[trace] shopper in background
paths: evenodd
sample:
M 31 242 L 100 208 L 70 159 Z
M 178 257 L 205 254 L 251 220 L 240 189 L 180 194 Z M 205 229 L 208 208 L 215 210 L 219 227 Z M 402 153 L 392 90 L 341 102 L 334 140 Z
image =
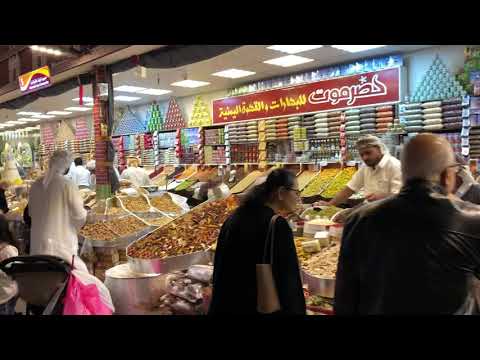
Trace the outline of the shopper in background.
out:
M 336 279 L 335 300 L 335 312 L 339 315 L 394 314 L 470 314 L 478 311 L 473 288 L 474 279 L 471 275 L 480 276 L 480 223 L 479 206 L 448 197 L 454 191 L 456 174 L 458 167 L 451 146 L 446 139 L 430 134 L 419 134 L 405 146 L 402 156 L 403 187 L 399 195 L 361 207 L 350 215 L 344 229 Z
M 71 161 L 71 157 L 66 151 L 58 150 L 51 157 L 47 173 L 35 181 L 32 185 L 29 198 L 29 213 L 32 223 L 31 234 L 30 255 L 50 255 L 59 257 L 71 263 L 73 256 L 78 254 L 78 240 L 77 233 L 84 224 L 86 220 L 87 213 L 83 206 L 83 201 L 78 190 L 74 184 L 63 176 L 66 172 Z M 79 258 L 75 258 L 75 267 L 87 271 L 85 264 Z
M 455 195 L 463 200 L 476 204 L 480 204 L 480 184 L 477 183 L 473 177 L 467 164 L 462 157 L 457 155 L 456 160 L 460 165 L 459 170 L 456 176 L 456 186 L 454 191 Z
M 7 181 L 3 181 L 1 182 L 0 183 L 0 209 L 4 215 L 5 214 L 9 211 L 8 203 L 6 199 L 5 192 L 8 189 L 9 185 Z
M 385 198 L 394 194 L 398 193 L 401 187 L 401 170 L 400 161 L 389 154 L 385 145 L 376 137 L 372 135 L 367 135 L 357 140 L 356 147 L 365 165 L 358 170 L 345 188 L 338 193 L 330 202 L 319 202 L 318 205 L 324 205 L 339 206 L 349 199 L 352 195 L 363 189 L 367 201 L 373 201 Z
M 272 217 L 280 212 L 290 212 L 294 211 L 299 200 L 299 194 L 298 185 L 294 174 L 284 169 L 279 169 L 272 172 L 263 184 L 256 186 L 246 197 L 240 206 L 224 223 L 219 234 L 215 258 L 213 281 L 213 294 L 209 314 L 257 314 L 257 289 L 256 264 L 262 263 L 268 231 Z M 301 315 L 306 313 L 306 307 L 292 231 L 284 218 L 280 217 L 275 220 L 273 228 L 273 275 L 282 314 L 297 314 Z
M 86 165 L 86 169 L 90 172 L 90 188 L 91 190 L 95 190 L 96 184 L 96 176 L 95 172 L 96 166 L 96 161 L 94 160 L 89 160 Z
M 79 189 L 89 189 L 90 187 L 90 179 L 91 175 L 90 171 L 86 169 L 83 165 L 83 161 L 82 158 L 78 157 L 74 160 L 75 167 L 73 170 L 69 171 L 71 179 L 75 185 L 77 185 Z
M 133 185 L 138 187 L 143 186 L 147 186 L 151 184 L 149 176 L 145 169 L 139 167 L 140 163 L 139 158 L 130 157 L 127 161 L 127 169 L 124 170 L 121 175 L 121 180 L 125 180 L 130 181 Z
M 15 308 L 18 296 L 18 287 L 15 281 L 2 271 L 0 271 L 0 315 L 15 315 Z M 18 249 L 13 245 L 14 243 L 13 237 L 9 230 L 8 223 L 4 217 L 5 216 L 0 216 L 0 263 L 9 258 L 18 256 Z

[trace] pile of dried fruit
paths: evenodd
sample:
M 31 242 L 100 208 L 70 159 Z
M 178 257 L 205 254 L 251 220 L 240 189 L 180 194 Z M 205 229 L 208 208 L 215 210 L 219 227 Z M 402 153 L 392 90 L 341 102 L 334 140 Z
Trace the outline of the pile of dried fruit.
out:
M 332 183 L 330 183 L 326 189 L 320 195 L 325 198 L 332 198 L 340 191 L 345 187 L 352 178 L 356 171 L 356 167 L 349 167 L 342 170 L 341 173 L 336 176 Z
M 146 212 L 150 210 L 150 207 L 146 199 L 142 196 L 137 196 L 139 197 L 127 197 L 121 198 L 121 201 L 127 210 L 134 212 Z
M 182 214 L 182 208 L 176 204 L 168 193 L 163 194 L 163 195 L 151 198 L 150 201 L 151 205 L 157 209 L 164 212 L 169 213 L 175 214 L 175 216 L 178 216 Z
M 302 192 L 301 197 L 308 197 L 318 195 L 322 192 L 325 187 L 329 185 L 329 184 L 335 177 L 340 171 L 340 169 L 324 169 L 310 182 Z
M 317 173 L 318 172 L 311 171 L 309 170 L 305 170 L 297 177 L 298 187 L 301 190 L 303 190 Z
M 128 255 L 132 257 L 145 259 L 162 258 L 187 254 L 208 249 L 217 239 L 222 224 L 238 205 L 236 198 L 230 196 L 229 198 L 207 203 L 192 210 L 188 213 L 181 217 L 160 228 L 148 236 L 132 244 L 128 251 Z
M 340 249 L 340 243 L 332 242 L 330 245 L 324 248 L 319 252 L 314 254 L 308 259 L 302 263 L 302 267 L 310 274 L 318 277 L 327 278 L 335 278 L 336 274 L 337 267 Z

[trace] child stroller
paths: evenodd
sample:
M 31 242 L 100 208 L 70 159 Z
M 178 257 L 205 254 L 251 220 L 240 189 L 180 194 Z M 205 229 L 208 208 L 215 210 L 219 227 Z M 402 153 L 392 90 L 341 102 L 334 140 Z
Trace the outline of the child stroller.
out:
M 63 299 L 65 295 L 71 267 L 69 263 L 60 258 L 52 256 L 39 256 L 14 257 L 7 259 L 0 263 L 0 269 L 17 282 L 19 293 L 19 298 L 23 300 L 27 303 L 27 315 L 61 315 L 63 310 Z

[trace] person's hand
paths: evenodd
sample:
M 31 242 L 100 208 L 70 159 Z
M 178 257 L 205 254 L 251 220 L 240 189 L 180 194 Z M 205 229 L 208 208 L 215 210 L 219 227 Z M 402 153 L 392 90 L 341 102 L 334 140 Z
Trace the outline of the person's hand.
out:
M 332 205 L 328 202 L 320 200 L 320 201 L 314 203 L 313 206 L 314 207 L 326 206 L 330 206 Z
M 371 202 L 383 199 L 389 196 L 388 194 L 382 193 L 374 193 L 366 196 L 365 199 L 370 202 Z

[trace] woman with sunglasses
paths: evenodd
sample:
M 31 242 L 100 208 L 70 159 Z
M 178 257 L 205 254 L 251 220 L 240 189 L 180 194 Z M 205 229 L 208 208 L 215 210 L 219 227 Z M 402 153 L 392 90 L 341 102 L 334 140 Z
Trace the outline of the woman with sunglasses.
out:
M 282 217 L 277 217 L 272 221 L 273 216 L 280 213 L 290 213 L 294 211 L 299 201 L 299 195 L 298 184 L 294 174 L 284 169 L 278 169 L 271 172 L 264 183 L 256 186 L 248 193 L 237 210 L 223 224 L 218 240 L 215 257 L 212 299 L 209 314 L 258 314 L 257 307 L 257 285 L 256 264 L 261 264 L 264 254 L 268 230 L 271 225 L 273 236 L 272 272 L 280 306 L 279 314 L 292 314 L 304 315 L 306 311 L 305 301 L 292 231 L 286 220 Z

